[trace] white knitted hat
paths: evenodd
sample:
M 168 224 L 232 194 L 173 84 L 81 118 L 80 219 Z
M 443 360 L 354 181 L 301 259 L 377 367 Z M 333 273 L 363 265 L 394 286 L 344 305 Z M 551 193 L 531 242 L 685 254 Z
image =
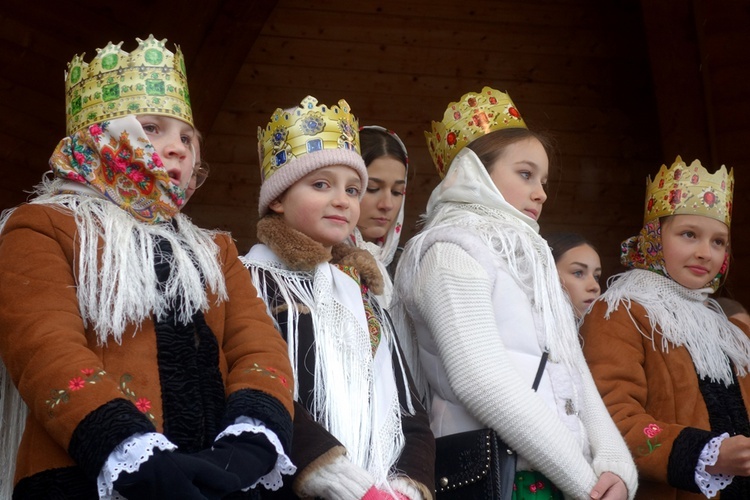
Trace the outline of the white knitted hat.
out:
M 366 165 L 360 154 L 358 124 L 345 100 L 340 100 L 337 106 L 317 105 L 317 99 L 308 95 L 297 108 L 287 110 L 279 109 L 275 111 L 266 127 L 258 129 L 258 145 L 262 184 L 259 199 L 259 216 L 264 216 L 268 211 L 269 204 L 279 197 L 292 185 L 313 171 L 327 166 L 342 165 L 350 167 L 356 171 L 362 182 L 361 198 L 368 181 Z

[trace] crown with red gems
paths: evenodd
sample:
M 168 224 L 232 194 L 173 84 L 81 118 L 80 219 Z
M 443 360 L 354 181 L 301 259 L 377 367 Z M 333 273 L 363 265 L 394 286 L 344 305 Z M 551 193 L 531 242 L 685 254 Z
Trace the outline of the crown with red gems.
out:
M 733 168 L 728 173 L 724 164 L 712 175 L 702 166 L 699 160 L 694 160 L 688 167 L 679 155 L 669 169 L 663 164 L 653 180 L 648 176 L 647 183 L 644 223 L 660 217 L 675 215 L 701 215 L 721 221 L 729 227 L 731 222 L 732 202 L 734 185 Z
M 481 92 L 470 92 L 462 96 L 459 101 L 450 103 L 441 122 L 432 121 L 432 132 L 425 132 L 428 148 L 440 177 L 444 177 L 454 157 L 468 144 L 478 138 L 494 131 L 509 128 L 528 128 L 508 94 L 485 86 Z
M 83 61 L 84 54 L 74 56 L 65 75 L 66 111 L 67 135 L 71 134 L 89 125 L 131 114 L 151 114 L 171 116 L 193 125 L 193 120 L 188 89 L 184 58 L 178 45 L 174 53 L 165 48 L 166 39 L 158 41 L 150 34 L 146 40 L 136 39 L 140 45 L 133 52 L 127 53 L 121 49 L 122 42 L 116 45 L 109 42 L 105 48 L 97 50 L 97 54 L 89 64 Z

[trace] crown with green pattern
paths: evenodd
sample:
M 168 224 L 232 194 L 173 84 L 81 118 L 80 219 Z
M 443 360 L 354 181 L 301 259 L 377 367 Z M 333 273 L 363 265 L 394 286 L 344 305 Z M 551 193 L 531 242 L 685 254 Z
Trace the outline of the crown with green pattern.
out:
M 83 61 L 84 54 L 76 55 L 69 64 L 65 76 L 66 108 L 66 128 L 68 136 L 92 124 L 132 114 L 150 114 L 172 116 L 193 125 L 193 120 L 188 89 L 184 58 L 178 45 L 174 53 L 165 48 L 166 40 L 157 40 L 151 34 L 146 40 L 136 39 L 140 46 L 129 54 L 121 49 L 122 42 L 116 45 L 109 42 L 105 48 L 97 50 L 97 54 L 89 64 Z

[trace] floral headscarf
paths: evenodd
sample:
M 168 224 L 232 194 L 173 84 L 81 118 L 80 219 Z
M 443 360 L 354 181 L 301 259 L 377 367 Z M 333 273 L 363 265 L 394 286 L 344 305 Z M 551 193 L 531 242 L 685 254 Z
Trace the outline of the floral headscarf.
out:
M 621 255 L 620 260 L 622 264 L 630 269 L 641 269 L 651 271 L 671 279 L 667 271 L 664 259 L 660 219 L 656 218 L 646 223 L 637 236 L 630 237 L 621 244 Z M 724 261 L 717 276 L 705 285 L 705 288 L 711 288 L 714 292 L 718 289 L 727 275 L 729 262 L 729 246 L 727 250 Z
M 185 190 L 173 184 L 159 156 L 134 115 L 124 117 L 91 125 L 65 138 L 59 143 L 50 160 L 55 176 L 89 186 L 139 220 L 151 224 L 156 224 L 169 221 L 178 213 L 185 200 Z

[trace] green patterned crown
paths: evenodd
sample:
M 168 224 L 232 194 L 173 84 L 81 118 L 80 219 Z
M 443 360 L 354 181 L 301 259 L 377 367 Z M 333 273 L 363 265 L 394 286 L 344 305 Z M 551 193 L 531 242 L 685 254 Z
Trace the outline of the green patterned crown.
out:
M 76 55 L 68 65 L 65 77 L 67 135 L 71 135 L 77 131 L 92 124 L 132 114 L 151 114 L 171 116 L 193 125 L 184 59 L 178 45 L 174 54 L 165 47 L 166 40 L 157 40 L 151 34 L 146 40 L 136 39 L 140 46 L 130 54 L 120 49 L 123 41 L 116 45 L 109 43 L 102 49 L 97 49 L 97 54 L 89 64 L 83 61 L 84 54 Z

